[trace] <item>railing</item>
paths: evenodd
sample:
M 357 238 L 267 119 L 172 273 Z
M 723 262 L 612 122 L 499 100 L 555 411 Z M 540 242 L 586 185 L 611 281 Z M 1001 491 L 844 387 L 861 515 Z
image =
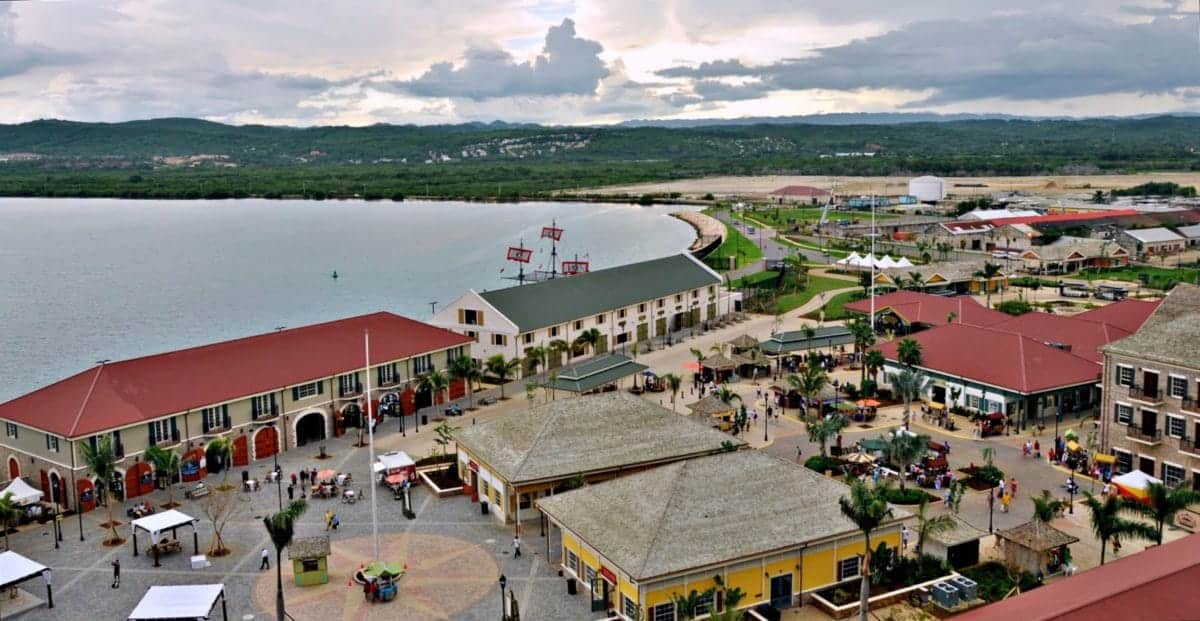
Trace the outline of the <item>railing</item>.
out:
M 1181 401 L 1181 409 L 1193 412 L 1200 412 L 1200 402 L 1197 398 L 1185 396 Z
M 125 455 L 125 450 L 123 444 L 119 442 L 114 444 L 114 453 L 115 457 L 119 458 L 123 458 Z
M 1155 403 L 1161 403 L 1163 399 L 1163 393 L 1156 386 L 1148 388 L 1140 385 L 1129 385 L 1129 398 L 1146 402 Z
M 339 387 L 339 397 L 343 398 L 357 395 L 362 393 L 363 387 L 361 383 L 357 383 L 351 387 Z
M 1140 427 L 1134 426 L 1130 426 L 1127 430 L 1126 437 L 1144 442 L 1155 443 L 1161 442 L 1161 430 L 1156 428 L 1147 432 Z
M 1179 438 L 1179 450 L 1185 452 L 1195 455 L 1200 455 L 1200 439 L 1183 437 L 1184 438 Z
M 270 419 L 278 416 L 279 414 L 278 405 L 271 405 L 270 407 L 265 409 L 261 408 L 252 408 L 252 420 Z

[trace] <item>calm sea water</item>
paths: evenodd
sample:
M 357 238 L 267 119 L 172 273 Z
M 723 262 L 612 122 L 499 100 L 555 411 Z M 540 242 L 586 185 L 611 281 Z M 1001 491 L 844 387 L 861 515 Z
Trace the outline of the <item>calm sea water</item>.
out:
M 502 277 L 515 274 L 515 264 L 504 269 L 504 249 L 524 237 L 526 245 L 539 248 L 532 262 L 549 267 L 549 246 L 538 242 L 540 228 L 555 219 L 565 230 L 559 256 L 588 255 L 594 269 L 678 253 L 695 237 L 691 227 L 665 214 L 677 208 L 561 203 L 487 204 L 449 202 L 165 201 L 0 199 L 0 356 L 0 402 L 85 369 L 101 359 L 116 360 L 385 309 L 421 320 L 431 317 L 430 302 L 447 303 L 469 288 L 490 289 L 512 285 Z

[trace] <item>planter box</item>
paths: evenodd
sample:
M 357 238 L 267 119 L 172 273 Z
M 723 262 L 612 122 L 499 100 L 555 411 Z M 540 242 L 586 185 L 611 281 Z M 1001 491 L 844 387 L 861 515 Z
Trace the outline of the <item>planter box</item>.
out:
M 418 475 L 421 481 L 433 491 L 438 498 L 442 498 L 459 495 L 463 494 L 463 488 L 461 485 L 449 488 L 439 488 L 428 475 L 429 472 L 435 472 L 448 470 L 448 467 L 436 467 L 432 468 L 418 469 Z
M 869 597 L 870 609 L 875 610 L 906 599 L 910 593 L 959 576 L 956 572 L 945 576 L 908 587 Z M 837 606 L 820 596 L 817 592 L 812 592 L 811 597 L 813 602 L 823 611 L 832 618 L 839 619 L 849 618 L 858 614 L 859 604 L 857 598 L 852 602 L 841 606 Z M 857 594 L 859 583 L 857 579 L 847 583 L 847 590 Z

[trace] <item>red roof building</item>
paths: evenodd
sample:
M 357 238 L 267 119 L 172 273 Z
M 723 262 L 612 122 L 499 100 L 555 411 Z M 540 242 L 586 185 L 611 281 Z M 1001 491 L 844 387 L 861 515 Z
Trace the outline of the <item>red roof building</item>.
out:
M 900 290 L 874 297 L 876 313 L 892 312 L 907 325 L 920 324 L 934 326 L 946 324 L 950 314 L 954 312 L 954 323 L 981 326 L 989 326 L 1012 319 L 1010 315 L 985 307 L 970 296 L 940 296 L 904 290 Z M 866 315 L 870 314 L 871 303 L 869 298 L 844 305 L 845 310 Z
M 1119 302 L 1099 307 L 1073 316 L 1074 318 L 1107 324 L 1129 333 L 1136 332 L 1162 303 L 1162 299 L 1153 301 L 1143 300 L 1127 299 Z
M 1193 535 L 1128 556 L 1075 576 L 1052 582 L 1038 589 L 955 616 L 955 621 L 1037 621 L 1053 619 L 1057 621 L 1092 621 L 1102 619 L 1129 621 L 1179 621 L 1199 618 L 1196 589 L 1200 582 L 1200 537 Z
M 173 414 L 256 395 L 365 368 L 363 335 L 369 331 L 372 364 L 380 364 L 464 345 L 472 341 L 468 337 L 390 313 L 381 312 L 117 362 L 103 364 L 0 405 L 0 418 L 68 438 L 77 438 Z
M 1059 224 L 1077 222 L 1082 222 L 1140 215 L 1137 210 L 1128 209 L 1110 210 L 1091 212 L 1066 213 L 996 219 L 988 221 L 998 226 L 1009 224 L 1021 224 L 1036 225 Z

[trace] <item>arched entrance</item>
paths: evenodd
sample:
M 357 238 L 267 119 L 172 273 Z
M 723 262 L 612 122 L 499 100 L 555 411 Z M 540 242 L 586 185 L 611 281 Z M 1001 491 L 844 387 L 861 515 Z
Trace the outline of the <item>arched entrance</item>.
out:
M 96 493 L 93 482 L 87 479 L 76 480 L 77 494 L 79 500 L 80 510 L 84 512 L 90 511 L 95 508 L 97 500 Z
M 116 470 L 113 478 L 110 482 L 109 487 L 106 494 L 117 502 L 123 502 L 125 498 L 126 481 L 127 471 Z
M 414 398 L 416 410 L 422 409 L 433 405 L 433 395 L 431 390 L 427 389 L 418 388 L 415 393 Z
M 324 440 L 326 437 L 326 423 L 324 414 L 320 412 L 310 412 L 297 419 L 295 424 L 296 430 L 296 446 L 303 446 L 310 442 Z
M 205 465 L 208 473 L 215 474 L 219 473 L 230 467 L 230 464 L 226 462 L 226 457 L 222 452 L 218 450 L 215 442 L 210 442 L 205 449 Z
M 248 440 L 245 435 L 240 435 L 232 442 L 232 462 L 234 467 L 241 467 L 248 466 L 249 462 Z
M 382 416 L 398 416 L 402 414 L 401 407 L 401 402 L 399 394 L 392 392 L 382 396 L 379 403 L 379 414 Z
M 182 482 L 192 482 L 197 481 L 203 478 L 207 475 L 207 468 L 205 450 L 196 448 L 189 451 L 182 456 L 180 469 Z
M 8 460 L 8 471 L 10 480 L 15 480 L 20 477 L 20 469 L 19 462 L 16 457 L 10 456 Z
M 278 432 L 274 426 L 269 426 L 258 430 L 255 434 L 254 439 L 254 457 L 259 460 L 271 457 L 276 454 L 278 447 Z
M 130 467 L 126 472 L 125 477 L 125 489 L 124 491 L 126 499 L 133 498 L 152 492 L 154 488 L 152 470 L 149 464 L 145 462 L 137 462 Z
M 341 411 L 343 428 L 348 429 L 356 429 L 362 426 L 363 411 L 357 403 L 350 403 L 343 407 L 342 412 Z

